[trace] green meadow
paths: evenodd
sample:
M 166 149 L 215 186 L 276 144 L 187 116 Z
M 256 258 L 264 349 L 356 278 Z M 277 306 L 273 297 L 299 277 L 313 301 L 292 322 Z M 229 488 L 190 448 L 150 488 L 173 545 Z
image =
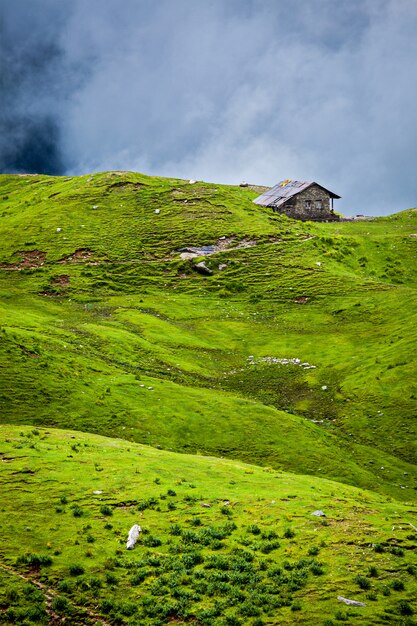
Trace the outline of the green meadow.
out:
M 189 624 L 222 626 L 276 624 L 415 624 L 417 555 L 416 461 L 417 209 L 366 221 L 321 224 L 295 221 L 253 204 L 255 189 L 145 176 L 129 172 L 111 172 L 75 177 L 4 175 L 0 177 L 0 459 L 2 544 L 0 550 L 0 624 Z M 143 529 L 134 551 L 126 551 L 127 532 L 135 522 Z M 362 602 L 364 607 L 345 605 L 338 596 Z M 204 262 L 210 272 L 198 273 L 198 262 Z M 320 509 L 326 517 L 310 515 Z

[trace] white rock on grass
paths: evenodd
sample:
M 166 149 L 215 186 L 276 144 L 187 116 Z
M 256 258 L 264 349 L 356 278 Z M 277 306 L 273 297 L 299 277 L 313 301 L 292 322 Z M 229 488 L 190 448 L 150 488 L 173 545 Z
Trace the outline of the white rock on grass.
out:
M 141 532 L 141 527 L 136 524 L 131 527 L 131 528 L 128 535 L 128 539 L 126 544 L 126 548 L 129 549 L 133 549 L 138 539 Z
M 358 601 L 348 599 L 341 596 L 338 596 L 337 599 L 347 605 L 352 606 L 364 607 L 367 605 L 363 603 Z
M 160 209 L 155 209 L 155 214 L 158 214 L 156 215 L 160 214 Z

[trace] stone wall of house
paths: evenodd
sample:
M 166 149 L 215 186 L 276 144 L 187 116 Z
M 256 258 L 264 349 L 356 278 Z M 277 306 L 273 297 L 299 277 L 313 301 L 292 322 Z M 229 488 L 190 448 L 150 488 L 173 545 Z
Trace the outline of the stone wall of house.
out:
M 317 185 L 313 185 L 301 192 L 287 202 L 282 206 L 274 209 L 274 211 L 285 214 L 292 218 L 305 221 L 309 220 L 314 221 L 338 221 L 339 217 L 332 212 L 331 205 L 331 196 L 324 190 Z

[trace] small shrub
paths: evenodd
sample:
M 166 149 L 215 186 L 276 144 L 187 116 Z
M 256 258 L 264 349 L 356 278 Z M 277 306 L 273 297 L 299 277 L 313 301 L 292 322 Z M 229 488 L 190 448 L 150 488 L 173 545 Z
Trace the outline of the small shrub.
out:
M 125 616 L 129 617 L 134 615 L 137 611 L 137 607 L 135 603 L 131 602 L 125 602 L 119 606 L 119 610 L 122 615 Z
M 100 508 L 100 513 L 105 516 L 111 516 L 113 515 L 113 511 L 111 507 L 107 505 L 102 505 Z
M 28 554 L 29 555 L 22 556 L 17 558 L 16 563 L 17 565 L 22 564 L 26 564 L 30 567 L 35 569 L 39 569 L 43 566 L 49 566 L 53 563 L 53 559 L 48 555 Z
M 152 535 L 149 535 L 143 539 L 142 544 L 146 546 L 147 547 L 157 547 L 161 545 L 162 545 L 162 541 L 159 538 Z
M 100 611 L 105 614 L 108 614 L 114 610 L 115 606 L 114 602 L 109 599 L 105 599 L 101 602 L 100 607 Z
M 404 550 L 398 547 L 392 547 L 390 550 L 391 554 L 401 557 L 404 556 Z
M 405 588 L 404 583 L 400 580 L 394 580 L 391 586 L 393 590 L 398 591 L 403 591 Z
M 295 612 L 297 611 L 301 611 L 302 609 L 301 603 L 297 601 L 298 602 L 294 602 L 291 606 L 291 611 Z
M 174 536 L 180 536 L 181 534 L 181 526 L 178 524 L 172 524 L 170 528 L 169 533 Z
M 69 609 L 69 603 L 68 601 L 65 597 L 59 596 L 52 601 L 52 609 L 58 613 L 67 613 Z
M 201 554 L 196 552 L 190 552 L 192 553 L 185 554 L 182 559 L 182 561 L 186 569 L 190 569 L 203 562 L 203 558 Z
M 376 566 L 371 565 L 368 569 L 368 575 L 371 577 L 378 577 L 379 573 L 378 572 L 378 568 L 377 570 Z
M 226 516 L 230 517 L 232 516 L 232 512 L 230 508 L 227 506 L 222 506 L 220 509 L 221 514 L 225 515 Z
M 279 548 L 281 544 L 277 541 L 264 541 L 259 544 L 259 548 L 262 553 L 264 554 L 268 554 L 273 551 Z
M 106 572 L 105 579 L 106 579 L 106 583 L 110 585 L 117 585 L 118 583 L 118 578 L 111 572 Z
M 347 621 L 349 618 L 348 614 L 345 612 L 341 610 L 337 610 L 335 614 L 335 619 L 338 621 Z
M 87 544 L 88 543 L 94 543 L 95 541 L 95 537 L 90 534 L 89 533 L 86 537 Z
M 371 584 L 369 580 L 365 577 L 360 575 L 355 577 L 354 581 L 360 588 L 364 590 L 368 590 L 371 588 Z
M 310 571 L 316 576 L 320 576 L 324 574 L 324 570 L 322 564 L 316 561 L 314 561 L 310 566 Z
M 64 505 L 68 503 L 68 500 L 66 496 L 64 495 L 60 497 L 60 503 Z
M 191 524 L 194 526 L 201 526 L 202 523 L 200 518 L 198 517 L 196 517 L 191 519 Z
M 308 551 L 308 555 L 315 556 L 319 554 L 320 550 L 318 546 L 311 546 Z
M 5 593 L 5 597 L 7 602 L 10 603 L 16 603 L 19 598 L 19 594 L 17 590 L 13 588 L 11 589 L 7 589 Z
M 138 570 L 131 579 L 131 585 L 136 586 L 140 585 L 146 578 L 147 574 L 145 570 Z
M 253 525 L 248 526 L 248 532 L 252 533 L 254 535 L 259 535 L 261 534 L 261 530 L 257 525 L 253 524 Z
M 71 590 L 72 586 L 70 582 L 64 579 L 65 580 L 60 581 L 57 586 L 58 591 L 62 593 L 69 593 Z
M 259 608 L 252 603 L 250 599 L 248 599 L 240 605 L 239 610 L 240 614 L 245 617 L 254 617 L 259 616 L 261 612 Z
M 34 605 L 26 609 L 25 613 L 25 617 L 31 622 L 39 623 L 45 623 L 46 619 L 48 616 L 45 610 L 42 606 L 38 605 Z
M 413 610 L 411 606 L 407 601 L 403 600 L 401 600 L 398 605 L 398 611 L 400 615 L 404 615 L 407 616 L 412 615 L 414 611 Z
M 84 574 L 85 571 L 83 566 L 82 566 L 78 564 L 71 564 L 69 567 L 69 571 L 70 575 L 74 576 L 78 576 Z
M 177 495 L 175 491 L 171 489 L 168 489 L 167 491 L 167 495 L 173 497 Z
M 379 543 L 376 543 L 373 548 L 376 553 L 381 553 L 385 552 L 385 549 L 383 545 Z
M 378 597 L 376 592 L 374 591 L 370 591 L 366 596 L 367 599 L 371 601 L 377 601 Z
M 290 539 L 294 537 L 295 536 L 295 532 L 292 529 L 288 528 L 284 531 L 284 532 L 283 536 L 288 539 Z
M 74 505 L 72 509 L 72 513 L 74 517 L 82 517 L 84 514 L 84 512 L 82 508 L 77 505 Z

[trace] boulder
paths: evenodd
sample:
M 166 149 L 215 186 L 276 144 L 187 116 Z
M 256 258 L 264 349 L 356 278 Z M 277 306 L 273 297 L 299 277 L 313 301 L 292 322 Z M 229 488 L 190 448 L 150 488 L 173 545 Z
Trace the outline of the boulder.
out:
M 214 273 L 213 272 L 210 268 L 208 268 L 204 261 L 201 262 L 194 265 L 193 269 L 199 273 L 206 276 L 210 276 Z
M 358 601 L 347 599 L 341 596 L 338 596 L 337 599 L 342 602 L 350 606 L 366 607 L 366 604 Z
M 317 510 L 310 514 L 313 516 L 322 517 L 326 517 L 326 515 L 323 511 L 319 510 Z
M 198 257 L 199 256 L 197 253 L 193 252 L 182 252 L 180 255 L 180 259 L 183 260 L 190 260 Z

